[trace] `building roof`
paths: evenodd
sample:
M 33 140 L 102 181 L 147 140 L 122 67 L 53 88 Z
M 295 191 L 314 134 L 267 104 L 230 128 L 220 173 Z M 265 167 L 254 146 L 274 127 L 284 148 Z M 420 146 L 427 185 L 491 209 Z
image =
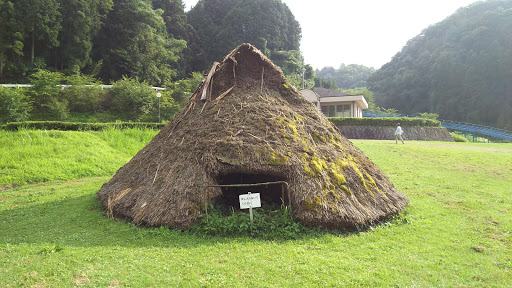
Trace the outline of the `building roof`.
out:
M 311 90 L 307 89 L 304 89 L 299 91 L 301 95 L 305 97 L 308 101 L 313 103 L 318 102 L 319 102 L 319 95 Z
M 312 90 L 306 89 L 299 91 L 308 101 L 313 102 L 318 101 L 323 104 L 335 104 L 341 102 L 356 102 L 358 106 L 362 109 L 368 109 L 368 104 L 366 100 L 363 95 L 356 95 L 344 93 L 338 91 L 322 88 L 317 88 Z M 318 100 L 314 100 L 315 98 L 315 94 L 318 98 Z
M 318 97 L 335 97 L 352 96 L 356 96 L 352 94 L 343 93 L 335 90 L 332 90 L 324 88 L 317 88 L 312 90 L 320 96 Z

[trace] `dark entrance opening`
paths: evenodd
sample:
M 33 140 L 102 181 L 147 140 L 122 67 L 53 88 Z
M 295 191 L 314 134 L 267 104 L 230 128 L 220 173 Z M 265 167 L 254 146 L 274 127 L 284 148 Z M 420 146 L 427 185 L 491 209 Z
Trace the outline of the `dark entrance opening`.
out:
M 249 193 L 260 193 L 260 197 L 262 204 L 262 206 L 272 204 L 280 206 L 281 204 L 289 205 L 287 185 L 282 183 L 275 183 L 277 184 L 272 184 L 253 186 L 241 186 L 221 187 L 222 193 L 214 202 L 217 204 L 233 207 L 233 209 L 238 210 L 240 206 L 239 201 L 239 195 Z M 233 173 L 218 176 L 217 183 L 220 185 L 247 184 L 267 183 L 270 182 L 286 181 L 286 179 L 277 175 L 255 174 Z

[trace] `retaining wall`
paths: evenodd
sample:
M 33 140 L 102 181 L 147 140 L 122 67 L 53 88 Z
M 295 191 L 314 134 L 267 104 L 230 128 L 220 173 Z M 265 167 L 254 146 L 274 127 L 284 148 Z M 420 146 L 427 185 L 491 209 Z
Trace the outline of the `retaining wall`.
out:
M 394 140 L 395 138 L 394 133 L 397 127 L 385 126 L 338 126 L 339 129 L 342 135 L 349 139 L 364 139 L 387 140 Z M 406 127 L 402 127 L 403 132 L 402 136 L 405 141 L 409 140 L 432 141 L 438 141 L 453 142 L 453 139 L 446 128 L 442 127 Z

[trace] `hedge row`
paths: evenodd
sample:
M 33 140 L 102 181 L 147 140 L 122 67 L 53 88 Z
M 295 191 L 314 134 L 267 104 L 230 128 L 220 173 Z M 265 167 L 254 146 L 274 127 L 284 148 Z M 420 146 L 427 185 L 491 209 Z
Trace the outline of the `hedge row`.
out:
M 101 123 L 84 123 L 72 122 L 50 121 L 29 121 L 25 122 L 12 122 L 1 126 L 2 129 L 10 131 L 16 131 L 20 129 L 50 130 L 73 131 L 89 131 L 87 130 L 97 131 L 110 128 L 122 129 L 129 128 L 152 129 L 160 129 L 166 124 L 160 123 L 129 122 Z
M 395 127 L 399 122 L 402 127 L 441 127 L 441 122 L 436 120 L 423 118 L 394 118 L 390 117 L 382 118 L 374 118 L 368 117 L 362 118 L 340 117 L 330 117 L 329 120 L 336 126 L 391 126 Z
M 130 122 L 100 123 L 88 123 L 72 122 L 50 121 L 27 121 L 25 122 L 10 122 L 0 127 L 5 130 L 14 131 L 21 129 L 50 130 L 75 131 L 85 131 L 90 130 L 97 131 L 109 128 L 115 128 L 119 129 L 130 128 L 141 128 L 160 129 L 166 124 L 160 123 Z M 396 126 L 398 122 L 403 127 L 441 127 L 441 122 L 436 120 L 421 118 L 368 118 L 332 117 L 328 119 L 337 126 Z

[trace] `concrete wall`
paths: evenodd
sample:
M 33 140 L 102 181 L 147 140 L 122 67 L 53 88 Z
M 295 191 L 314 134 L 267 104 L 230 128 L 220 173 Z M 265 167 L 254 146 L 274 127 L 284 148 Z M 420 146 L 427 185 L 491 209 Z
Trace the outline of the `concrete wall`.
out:
M 385 126 L 338 126 L 339 129 L 342 135 L 349 139 L 363 139 L 386 140 L 394 140 L 395 138 L 394 133 L 397 127 Z M 453 139 L 445 127 L 402 127 L 403 132 L 402 136 L 405 141 L 409 140 L 432 141 L 440 141 L 453 142 Z

